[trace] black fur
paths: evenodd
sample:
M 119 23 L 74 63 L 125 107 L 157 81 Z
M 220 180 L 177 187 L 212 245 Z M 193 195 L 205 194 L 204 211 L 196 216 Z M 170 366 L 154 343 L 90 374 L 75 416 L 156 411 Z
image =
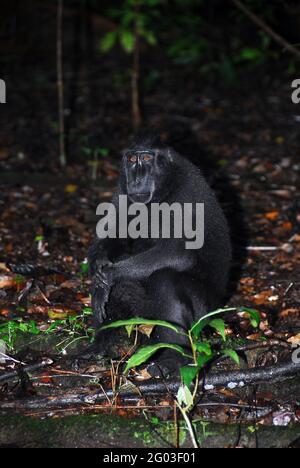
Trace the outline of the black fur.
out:
M 228 226 L 219 204 L 213 192 L 207 184 L 200 170 L 190 162 L 162 144 L 157 137 L 150 134 L 143 134 L 134 141 L 129 150 L 124 152 L 120 175 L 119 189 L 113 199 L 113 203 L 118 207 L 118 195 L 130 194 L 134 199 L 139 190 L 138 185 L 142 186 L 140 193 L 150 190 L 151 181 L 155 183 L 155 188 L 150 195 L 151 199 L 146 203 L 161 202 L 198 203 L 205 203 L 205 244 L 201 250 L 185 250 L 185 239 L 134 239 L 95 239 L 90 249 L 89 258 L 93 280 L 92 303 L 95 317 L 99 325 L 117 320 L 139 316 L 155 319 L 163 319 L 179 325 L 186 329 L 195 321 L 208 312 L 214 310 L 221 305 L 226 291 L 231 261 L 231 244 Z M 138 181 L 135 165 L 129 163 L 126 155 L 132 151 L 146 149 L 156 151 L 156 158 L 151 162 L 142 164 Z M 157 327 L 150 342 L 168 342 L 186 345 L 184 338 L 165 328 Z M 112 331 L 99 333 L 97 342 L 100 351 L 108 355 L 112 346 L 118 335 Z M 158 359 L 163 369 L 171 370 L 181 365 L 177 353 L 163 352 Z

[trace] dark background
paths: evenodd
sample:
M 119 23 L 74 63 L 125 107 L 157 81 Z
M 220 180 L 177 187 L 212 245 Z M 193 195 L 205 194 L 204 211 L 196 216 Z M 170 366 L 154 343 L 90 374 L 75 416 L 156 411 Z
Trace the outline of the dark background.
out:
M 284 107 L 290 112 L 298 113 L 296 107 L 291 107 L 290 88 L 292 80 L 297 77 L 298 57 L 290 53 L 250 19 L 230 0 L 143 0 L 139 2 L 128 0 L 111 2 L 92 0 L 73 1 L 65 0 L 62 30 L 63 42 L 65 133 L 68 165 L 79 162 L 86 165 L 95 149 L 114 157 L 127 141 L 134 125 L 131 109 L 131 82 L 135 20 L 135 3 L 139 3 L 140 78 L 139 83 L 140 101 L 143 117 L 143 125 L 159 127 L 170 133 L 172 142 L 191 152 L 195 149 L 192 137 L 196 137 L 202 150 L 206 147 L 205 125 L 211 108 L 218 107 L 228 98 L 234 99 L 210 126 L 208 131 L 213 131 L 216 125 L 223 129 L 222 139 L 229 138 L 238 143 L 236 131 L 229 121 L 239 124 L 241 131 L 251 132 L 255 123 L 249 122 L 249 98 L 253 96 L 252 105 L 265 112 L 264 119 L 281 134 L 289 122 L 279 115 Z M 2 2 L 0 25 L 0 74 L 7 84 L 7 106 L 1 106 L 1 147 L 7 149 L 9 161 L 4 167 L 14 163 L 18 153 L 23 169 L 52 171 L 59 159 L 58 148 L 57 62 L 57 1 L 14 0 Z M 246 0 L 242 3 L 296 48 L 299 41 L 300 11 L 299 2 Z M 275 98 L 264 103 L 273 92 Z

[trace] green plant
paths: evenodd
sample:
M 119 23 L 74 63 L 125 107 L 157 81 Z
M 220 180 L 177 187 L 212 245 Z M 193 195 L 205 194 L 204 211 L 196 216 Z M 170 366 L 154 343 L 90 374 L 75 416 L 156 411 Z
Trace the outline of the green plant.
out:
M 82 280 L 89 274 L 89 264 L 87 260 L 84 260 L 84 261 L 80 263 L 80 270 L 79 275 Z
M 130 357 L 125 369 L 125 374 L 132 368 L 140 365 L 148 361 L 158 350 L 165 349 L 172 349 L 191 361 L 189 364 L 180 368 L 181 382 L 175 403 L 182 415 L 191 439 L 194 449 L 199 447 L 196 435 L 195 429 L 188 415 L 189 411 L 194 407 L 196 396 L 198 392 L 201 371 L 218 356 L 224 356 L 229 358 L 239 365 L 239 357 L 237 353 L 233 348 L 224 346 L 226 339 L 226 328 L 225 321 L 218 316 L 230 311 L 236 311 L 236 308 L 226 309 L 220 309 L 206 315 L 193 324 L 191 328 L 187 331 L 178 326 L 168 322 L 159 320 L 151 320 L 139 318 L 118 321 L 102 327 L 102 330 L 125 327 L 129 336 L 137 326 L 150 337 L 153 328 L 156 326 L 166 327 L 187 338 L 191 348 L 188 350 L 176 344 L 166 343 L 158 343 L 151 345 L 142 347 Z M 223 342 L 222 346 L 213 346 L 212 343 L 205 339 L 204 332 L 206 328 L 214 329 L 221 337 Z M 244 309 L 238 309 L 248 313 L 252 326 L 257 327 L 260 322 L 260 314 L 255 310 L 242 308 Z M 204 434 L 206 437 L 205 427 L 203 427 Z
M 47 329 L 41 327 L 33 320 L 25 321 L 22 318 L 9 321 L 0 325 L 0 338 L 7 346 L 10 351 L 15 351 L 16 343 L 17 339 L 23 334 L 26 334 L 43 337 L 56 332 L 63 334 L 63 340 L 55 346 L 59 350 L 57 351 L 64 353 L 66 349 L 77 341 L 85 339 L 91 341 L 94 336 L 94 329 L 87 325 L 87 319 L 92 313 L 91 308 L 85 307 L 80 315 L 67 317 L 68 318 L 57 320 L 53 320 Z
M 14 350 L 14 345 L 19 333 L 29 333 L 35 335 L 37 335 L 41 333 L 36 324 L 35 320 L 29 320 L 28 322 L 24 322 L 21 318 L 20 320 L 6 322 L 0 325 L 0 338 L 7 346 L 9 350 Z
M 105 158 L 109 155 L 109 151 L 108 148 L 102 147 L 97 147 L 93 148 L 87 147 L 83 147 L 82 150 L 83 154 L 88 157 L 88 164 L 91 168 L 91 176 L 92 180 L 96 180 L 97 178 L 99 168 L 101 163 L 101 159 Z
M 164 0 L 124 0 L 121 7 L 111 8 L 106 13 L 118 23 L 117 27 L 112 31 L 108 32 L 103 38 L 100 44 L 100 48 L 102 52 L 107 53 L 118 44 L 128 54 L 132 55 L 131 83 L 132 93 L 132 114 L 134 127 L 137 128 L 141 125 L 140 92 L 139 86 L 140 78 L 140 61 L 141 51 L 140 44 L 142 40 L 152 46 L 157 45 L 157 39 L 153 25 L 156 23 L 160 16 L 156 8 Z
M 111 8 L 107 11 L 107 15 L 113 19 L 118 21 L 118 26 L 114 30 L 107 33 L 103 38 L 100 44 L 100 48 L 102 52 L 109 52 L 118 43 L 127 54 L 133 53 L 136 39 L 135 28 L 137 24 L 137 34 L 142 38 L 150 45 L 157 45 L 157 39 L 154 31 L 151 25 L 152 21 L 157 15 L 156 7 L 161 3 L 161 0 L 124 0 L 122 6 L 117 8 Z
M 239 364 L 239 356 L 233 348 L 225 346 L 226 340 L 226 328 L 225 321 L 218 316 L 230 311 L 236 311 L 236 308 L 218 310 L 208 314 L 193 324 L 191 328 L 187 331 L 174 324 L 165 321 L 151 320 L 136 318 L 118 321 L 105 326 L 101 330 L 125 327 L 130 336 L 135 327 L 142 327 L 143 331 L 147 330 L 147 334 L 150 335 L 152 330 L 155 326 L 159 326 L 168 328 L 181 335 L 187 336 L 190 347 L 188 351 L 184 348 L 176 344 L 166 343 L 158 343 L 151 345 L 142 347 L 130 357 L 125 369 L 125 374 L 132 368 L 140 365 L 148 361 L 158 350 L 165 349 L 172 349 L 191 361 L 190 363 L 180 369 L 182 383 L 177 396 L 177 400 L 181 408 L 187 413 L 193 406 L 195 398 L 198 390 L 199 378 L 201 371 L 218 356 L 225 356 L 231 359 L 237 364 Z M 204 331 L 208 328 L 213 329 L 221 336 L 223 344 L 220 346 L 215 346 L 204 337 Z M 246 308 L 240 309 L 248 314 L 252 326 L 258 327 L 260 322 L 260 315 L 258 311 Z

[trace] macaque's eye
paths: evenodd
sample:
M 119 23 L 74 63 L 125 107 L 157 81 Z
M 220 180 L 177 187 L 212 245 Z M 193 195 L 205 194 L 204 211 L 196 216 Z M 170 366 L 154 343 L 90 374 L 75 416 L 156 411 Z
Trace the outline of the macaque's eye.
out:
M 150 154 L 146 153 L 145 153 L 141 155 L 143 156 L 142 157 L 143 161 L 148 162 L 152 160 L 152 156 Z
M 137 162 L 137 156 L 134 154 L 129 154 L 127 158 L 128 162 L 133 164 Z

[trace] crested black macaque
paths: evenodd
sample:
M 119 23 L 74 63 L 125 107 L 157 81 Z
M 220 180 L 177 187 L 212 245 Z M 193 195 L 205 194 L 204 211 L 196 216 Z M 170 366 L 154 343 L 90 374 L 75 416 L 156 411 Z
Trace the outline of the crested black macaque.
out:
M 128 195 L 128 205 L 139 203 L 145 204 L 149 208 L 154 204 L 204 204 L 204 246 L 199 249 L 187 249 L 186 238 L 162 238 L 160 229 L 160 238 L 111 238 L 101 239 L 96 236 L 89 250 L 89 261 L 92 277 L 92 307 L 98 326 L 117 320 L 138 317 L 166 320 L 187 329 L 203 315 L 218 308 L 222 303 L 226 290 L 231 262 L 231 244 L 228 225 L 221 208 L 213 192 L 206 182 L 200 170 L 190 162 L 162 143 L 158 136 L 145 132 L 135 138 L 133 143 L 123 154 L 118 190 L 112 201 L 117 213 L 119 208 L 119 195 Z M 176 372 L 183 363 L 179 354 L 170 350 L 165 350 L 155 357 L 155 361 L 148 366 L 148 370 L 153 376 L 166 375 Z M 166 328 L 156 327 L 148 343 L 159 342 L 176 343 L 183 346 L 187 345 L 185 338 Z M 118 333 L 112 329 L 99 333 L 96 341 L 99 353 L 109 355 Z

